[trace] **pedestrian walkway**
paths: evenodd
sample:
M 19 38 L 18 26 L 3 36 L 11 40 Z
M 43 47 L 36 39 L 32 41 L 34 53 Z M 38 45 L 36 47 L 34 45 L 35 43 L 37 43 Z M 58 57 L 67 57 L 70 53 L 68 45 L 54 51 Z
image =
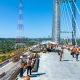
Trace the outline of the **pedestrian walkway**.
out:
M 40 65 L 38 73 L 33 73 L 31 77 L 31 80 L 80 80 L 80 70 L 79 72 L 80 68 L 80 62 L 75 62 L 77 61 L 73 60 L 72 56 L 69 54 L 67 50 L 64 50 L 65 54 L 64 52 L 63 57 L 64 57 L 60 63 L 59 58 L 59 57 L 57 53 L 54 53 L 52 52 L 48 54 L 46 53 L 47 54 L 42 54 L 41 52 Z M 26 72 L 25 71 L 24 76 L 26 76 Z M 25 80 L 23 79 L 18 79 L 21 80 Z

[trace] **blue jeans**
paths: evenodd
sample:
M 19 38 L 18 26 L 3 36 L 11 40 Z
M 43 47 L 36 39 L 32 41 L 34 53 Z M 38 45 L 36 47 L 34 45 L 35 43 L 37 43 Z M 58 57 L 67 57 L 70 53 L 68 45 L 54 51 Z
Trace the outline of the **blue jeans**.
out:
M 76 61 L 78 61 L 78 55 L 76 55 Z
M 30 73 L 31 76 L 31 72 L 32 68 L 33 67 L 29 66 L 27 68 L 27 75 Z
M 20 77 L 23 77 L 23 68 L 20 68 L 19 72 L 20 70 Z

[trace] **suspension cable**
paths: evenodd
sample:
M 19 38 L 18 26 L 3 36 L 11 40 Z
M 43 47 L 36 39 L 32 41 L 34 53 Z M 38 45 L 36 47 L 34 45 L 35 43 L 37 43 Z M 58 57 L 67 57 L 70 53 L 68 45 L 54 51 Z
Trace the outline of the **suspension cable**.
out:
M 74 16 L 72 9 L 71 8 L 69 1 L 68 2 L 72 14 L 75 22 L 76 24 L 76 27 L 77 27 L 78 31 L 80 32 L 79 28 L 78 28 L 78 25 Z M 79 34 L 80 34 L 80 33 Z
M 64 18 L 63 19 L 65 18 L 62 16 L 63 14 L 63 7 L 59 7 L 61 8 L 61 12 L 60 15 L 61 13 L 62 18 L 60 19 Z M 61 38 L 63 36 L 62 32 L 61 34 Z M 63 26 L 62 23 L 61 26 Z M 62 31 L 62 28 L 61 29 Z
M 63 21 L 67 19 L 65 19 L 64 11 L 65 13 L 64 8 L 64 4 L 62 7 L 62 11 L 61 11 L 63 15 L 62 14 L 63 20 L 62 18 Z M 66 22 L 63 22 L 63 25 L 66 25 L 64 23 Z
M 74 1 L 75 0 L 72 0 L 79 14 L 80 16 L 80 12 L 79 9 Z
M 64 4 L 64 10 L 65 18 L 64 16 L 66 23 L 68 32 L 69 32 L 69 26 L 67 14 L 66 7 Z M 68 37 L 69 36 L 66 36 L 66 40 Z M 64 2 L 65 4 L 67 3 L 65 2 Z M 68 34 L 70 33 L 66 33 Z
M 69 31 L 69 29 L 68 18 L 66 15 L 68 11 L 66 11 L 66 9 L 65 5 L 63 5 L 63 9 L 62 10 L 64 14 L 63 18 L 63 22 L 65 20 L 64 24 L 66 21 L 66 24 Z M 66 4 L 66 3 L 65 2 L 65 4 Z M 68 12 L 68 14 L 69 14 L 69 13 Z M 70 16 L 69 15 L 69 17 L 70 17 Z M 70 19 L 69 18 L 69 20 L 70 20 Z M 66 28 L 65 27 L 65 29 L 66 29 Z M 65 33 L 66 33 L 66 32 L 65 31 Z M 67 38 L 67 37 L 66 36 L 66 38 Z
M 66 1 L 65 4 L 66 11 L 68 15 L 67 15 L 69 19 L 68 23 L 69 21 L 71 26 L 72 24 L 70 14 L 68 8 Z M 68 26 L 68 31 L 70 29 Z M 72 32 L 72 29 L 69 31 Z M 69 27 L 69 24 L 68 25 Z
M 67 11 L 70 23 L 71 26 L 72 24 L 69 12 L 68 8 L 66 3 L 65 2 L 66 7 L 66 11 Z
M 64 13 L 66 23 L 67 29 L 68 27 L 69 26 L 67 17 L 66 13 L 66 9 L 65 8 L 66 8 L 64 4 Z M 64 3 L 66 3 L 65 1 Z

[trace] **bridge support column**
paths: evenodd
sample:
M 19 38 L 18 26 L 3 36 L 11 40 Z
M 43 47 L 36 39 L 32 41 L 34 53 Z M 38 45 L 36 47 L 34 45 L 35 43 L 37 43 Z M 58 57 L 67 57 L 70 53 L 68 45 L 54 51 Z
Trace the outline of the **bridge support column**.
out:
M 76 8 L 75 8 L 75 5 L 74 2 L 76 3 L 76 0 L 74 0 L 72 1 L 72 11 L 73 11 L 73 15 L 72 15 L 72 28 L 74 29 L 72 30 L 72 43 L 74 46 L 76 45 L 76 22 L 75 22 L 75 19 L 76 19 Z M 74 2 L 73 2 L 74 1 Z
M 53 4 L 54 2 L 54 10 L 53 15 L 54 13 L 53 20 L 52 33 L 52 41 L 59 43 L 60 43 L 60 0 L 54 0 Z

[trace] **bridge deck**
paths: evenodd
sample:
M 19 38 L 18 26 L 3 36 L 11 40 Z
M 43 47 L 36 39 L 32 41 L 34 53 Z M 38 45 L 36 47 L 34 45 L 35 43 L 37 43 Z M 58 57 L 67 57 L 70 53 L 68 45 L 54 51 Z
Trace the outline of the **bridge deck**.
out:
M 31 77 L 31 80 L 80 80 L 80 62 L 76 62 L 75 59 L 73 59 L 71 55 L 69 55 L 67 50 L 64 50 L 65 54 L 63 56 L 63 61 L 61 62 L 59 61 L 59 57 L 57 53 L 43 54 L 41 54 L 40 63 L 40 65 L 38 73 L 33 73 Z M 24 80 L 21 78 L 17 79 L 20 80 Z M 26 72 L 25 71 L 24 76 L 26 76 Z

